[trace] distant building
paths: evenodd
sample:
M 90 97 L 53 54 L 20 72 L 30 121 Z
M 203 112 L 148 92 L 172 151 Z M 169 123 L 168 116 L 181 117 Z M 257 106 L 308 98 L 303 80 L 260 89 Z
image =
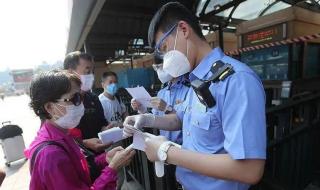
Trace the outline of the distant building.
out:
M 17 70 L 12 70 L 10 74 L 12 75 L 13 79 L 13 83 L 14 87 L 17 92 L 22 92 L 27 93 L 29 90 L 30 85 L 33 75 L 33 69 L 21 69 Z

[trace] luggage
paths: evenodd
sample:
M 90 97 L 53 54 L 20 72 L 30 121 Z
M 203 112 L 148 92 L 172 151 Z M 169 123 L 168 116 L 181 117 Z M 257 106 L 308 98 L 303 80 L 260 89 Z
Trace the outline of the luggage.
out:
M 0 129 L 0 141 L 6 161 L 6 166 L 10 167 L 11 162 L 17 161 L 21 159 L 25 159 L 24 153 L 25 145 L 24 140 L 22 134 L 22 130 L 19 126 L 15 125 L 12 125 L 10 121 L 8 121 L 2 123 L 2 127 Z

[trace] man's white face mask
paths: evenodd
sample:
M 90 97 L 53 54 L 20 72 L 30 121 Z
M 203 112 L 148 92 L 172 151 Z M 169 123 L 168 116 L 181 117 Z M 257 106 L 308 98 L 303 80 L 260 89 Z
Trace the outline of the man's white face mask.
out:
M 80 75 L 80 79 L 82 84 L 81 85 L 81 90 L 83 91 L 87 91 L 91 90 L 91 89 L 93 85 L 94 79 L 94 75 L 92 74 L 89 74 L 85 75 Z
M 174 46 L 173 50 L 171 50 L 164 54 L 163 61 L 163 71 L 169 74 L 173 77 L 176 78 L 190 72 L 191 68 L 190 62 L 189 61 L 187 57 L 188 55 L 188 39 L 187 42 L 187 55 L 185 55 L 181 52 L 177 50 L 176 49 L 176 40 L 177 42 L 178 28 L 176 34 L 175 39 Z
M 163 64 L 156 64 L 158 65 L 153 65 L 154 70 L 157 72 L 158 77 L 161 82 L 161 83 L 165 83 L 173 79 L 174 78 L 163 70 Z

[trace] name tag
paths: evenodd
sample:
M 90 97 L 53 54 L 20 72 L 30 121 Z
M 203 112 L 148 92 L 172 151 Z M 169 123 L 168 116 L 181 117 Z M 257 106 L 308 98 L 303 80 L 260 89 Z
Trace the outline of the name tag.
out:
M 183 101 L 178 99 L 178 100 L 175 101 L 175 105 L 181 104 Z

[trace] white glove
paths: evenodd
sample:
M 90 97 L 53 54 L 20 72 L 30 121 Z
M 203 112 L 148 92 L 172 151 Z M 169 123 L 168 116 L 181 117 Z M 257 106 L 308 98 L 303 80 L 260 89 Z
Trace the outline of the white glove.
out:
M 156 97 L 152 97 L 150 102 L 152 107 L 153 108 L 154 108 L 161 111 L 166 111 L 167 105 L 167 103 L 163 100 L 160 98 Z
M 109 125 L 107 125 L 111 127 L 109 128 L 120 127 L 118 128 L 123 128 L 123 125 L 121 121 L 111 121 Z
M 123 124 L 124 128 L 123 132 L 123 136 L 127 138 L 128 137 L 133 136 L 135 129 L 141 129 L 144 127 L 153 127 L 153 126 L 155 122 L 155 116 L 152 114 L 139 114 L 141 115 L 127 116 Z
M 133 110 L 137 111 L 139 111 L 137 112 L 142 114 L 147 112 L 147 108 L 140 103 L 140 102 L 135 99 L 131 99 L 131 106 Z

